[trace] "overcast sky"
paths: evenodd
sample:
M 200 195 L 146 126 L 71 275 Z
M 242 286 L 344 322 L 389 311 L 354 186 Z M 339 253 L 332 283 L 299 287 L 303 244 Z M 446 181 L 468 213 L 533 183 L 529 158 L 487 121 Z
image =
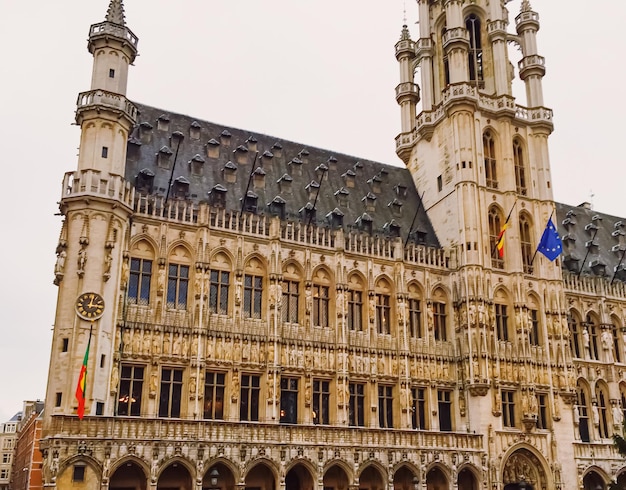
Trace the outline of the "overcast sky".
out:
M 397 164 L 394 139 L 400 128 L 399 108 L 393 98 L 399 72 L 393 51 L 403 23 L 403 0 L 126 0 L 126 22 L 139 38 L 139 55 L 129 75 L 128 97 L 142 103 L 220 123 L 386 163 Z M 51 283 L 61 220 L 57 215 L 63 172 L 75 170 L 79 129 L 72 124 L 77 93 L 90 89 L 92 59 L 85 46 L 90 24 L 103 21 L 109 0 L 14 1 L 0 0 L 0 40 L 2 44 L 0 119 L 2 180 L 3 236 L 0 246 L 4 275 L 0 305 L 0 423 L 21 409 L 23 399 L 44 398 L 57 288 Z M 595 210 L 626 217 L 623 196 L 626 170 L 624 164 L 626 97 L 623 93 L 626 2 L 617 0 L 594 0 L 592 9 L 584 0 L 531 0 L 532 6 L 540 14 L 539 53 L 546 57 L 547 71 L 543 86 L 546 105 L 554 109 L 555 131 L 549 140 L 555 200 L 573 205 L 592 200 Z M 417 7 L 414 0 L 406 0 L 408 24 L 413 38 L 417 38 Z M 514 16 L 519 10 L 519 0 L 507 4 Z

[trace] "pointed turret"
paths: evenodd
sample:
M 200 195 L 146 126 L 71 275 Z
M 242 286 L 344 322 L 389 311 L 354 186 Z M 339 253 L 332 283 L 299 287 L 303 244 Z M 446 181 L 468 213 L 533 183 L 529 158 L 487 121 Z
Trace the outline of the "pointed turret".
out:
M 418 85 L 414 83 L 415 61 L 416 57 L 415 48 L 415 43 L 411 40 L 409 31 L 406 23 L 402 28 L 400 38 L 395 47 L 396 51 L 396 58 L 400 65 L 400 82 L 396 87 L 396 101 L 401 107 L 401 123 L 402 133 L 410 132 L 413 128 L 416 114 L 416 105 L 419 101 L 419 89 Z
M 117 25 L 124 26 L 125 22 L 124 9 L 122 0 L 111 0 L 108 10 L 107 9 L 106 21 Z
M 544 106 L 542 84 L 542 79 L 545 74 L 545 61 L 544 57 L 538 55 L 537 48 L 536 36 L 540 26 L 538 14 L 532 10 L 529 0 L 524 0 L 521 5 L 520 14 L 515 18 L 516 24 L 516 29 L 520 39 L 523 57 L 518 64 L 520 77 L 524 81 L 526 86 L 527 104 L 530 107 L 539 107 Z

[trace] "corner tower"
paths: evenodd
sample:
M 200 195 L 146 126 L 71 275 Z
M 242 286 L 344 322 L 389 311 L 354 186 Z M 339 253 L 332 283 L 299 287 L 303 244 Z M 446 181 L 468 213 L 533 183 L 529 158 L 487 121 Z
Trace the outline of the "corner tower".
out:
M 126 97 L 128 69 L 136 56 L 138 39 L 125 24 L 122 0 L 111 0 L 104 22 L 91 25 L 87 47 L 93 56 L 93 72 L 90 90 L 79 94 L 76 111 L 76 121 L 81 130 L 77 170 L 65 173 L 60 204 L 63 223 L 57 250 L 57 260 L 54 272 L 54 283 L 59 287 L 46 399 L 46 408 L 43 437 L 56 433 L 55 416 L 77 414 L 75 393 L 83 358 L 87 360 L 87 381 L 85 391 L 85 415 L 112 413 L 108 383 L 113 365 L 115 321 L 120 304 L 119 288 L 127 269 L 124 262 L 123 241 L 127 233 L 132 212 L 132 187 L 123 179 L 128 135 L 135 123 L 137 109 Z M 95 307 L 103 300 L 104 308 Z M 89 356 L 85 355 L 89 344 Z
M 414 97 L 414 119 L 400 97 L 402 129 L 396 140 L 396 151 L 410 171 L 439 240 L 456 265 L 451 284 L 459 326 L 454 333 L 459 348 L 462 392 L 467 393 L 472 430 L 490 435 L 490 447 L 516 449 L 507 442 L 507 431 L 517 423 L 531 433 L 537 423 L 533 400 L 545 401 L 555 435 L 552 450 L 541 464 L 547 471 L 554 461 L 572 459 L 569 431 L 571 415 L 558 407 L 572 402 L 574 373 L 564 360 L 571 358 L 567 334 L 567 314 L 559 260 L 551 262 L 541 255 L 535 257 L 538 241 L 554 209 L 547 140 L 553 129 L 551 110 L 543 106 L 542 79 L 545 73 L 544 58 L 538 54 L 536 36 L 540 26 L 538 15 L 525 0 L 515 20 L 516 32 L 510 32 L 506 1 L 419 0 L 419 37 L 414 43 L 406 35 L 396 46 L 396 56 L 401 66 L 401 86 L 412 81 L 414 71 L 419 73 L 421 89 L 421 108 Z M 529 375 L 542 364 L 548 362 L 558 384 Z M 515 71 L 526 85 L 526 102 L 519 104 L 513 93 Z M 518 45 L 522 54 L 515 69 L 510 60 L 508 44 Z M 501 370 L 508 355 L 520 359 L 519 367 L 511 371 Z M 521 406 L 515 421 L 508 410 L 515 402 Z M 557 489 L 570 476 L 552 475 Z M 498 245 L 504 229 L 504 252 L 499 254 Z M 498 458 L 497 450 L 488 457 Z
M 411 171 L 417 188 L 424 193 L 424 204 L 432 222 L 438 224 L 436 231 L 442 245 L 458 252 L 459 263 L 499 268 L 504 266 L 493 253 L 494 241 L 515 203 L 516 212 L 509 221 L 506 240 L 519 238 L 519 212 L 524 211 L 539 233 L 553 209 L 547 138 L 552 130 L 552 111 L 544 107 L 541 84 L 545 72 L 544 59 L 537 54 L 536 34 L 539 28 L 539 17 L 525 0 L 516 19 L 517 34 L 507 32 L 509 13 L 501 2 L 446 0 L 441 2 L 419 1 L 419 39 L 413 43 L 405 31 L 396 46 L 396 56 L 401 66 L 401 82 L 396 91 L 401 110 L 402 130 L 396 141 L 397 153 Z M 508 57 L 507 43 L 519 44 L 523 56 L 518 64 L 519 75 L 526 85 L 528 106 L 518 104 L 513 94 L 512 83 L 515 71 Z M 531 257 L 525 252 L 505 258 L 507 269 L 523 272 L 531 267 Z M 420 90 L 412 81 L 416 70 L 421 76 L 421 108 L 418 105 Z M 499 211 L 491 219 L 489 213 L 494 206 Z

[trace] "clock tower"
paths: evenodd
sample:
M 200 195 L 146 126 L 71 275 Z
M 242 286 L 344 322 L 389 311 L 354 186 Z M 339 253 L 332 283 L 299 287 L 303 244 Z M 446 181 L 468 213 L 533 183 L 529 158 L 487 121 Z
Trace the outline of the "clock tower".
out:
M 138 39 L 125 24 L 122 0 L 111 0 L 104 21 L 90 26 L 87 48 L 93 57 L 93 69 L 90 89 L 78 95 L 75 117 L 81 131 L 77 169 L 66 173 L 63 181 L 60 210 L 63 217 L 53 281 L 59 288 L 46 400 L 46 427 L 55 427 L 48 421 L 56 414 L 75 415 L 78 403 L 74 396 L 80 370 L 88 344 L 90 345 L 86 368 L 88 375 L 85 396 L 85 415 L 113 413 L 109 399 L 109 381 L 115 358 L 115 323 L 120 310 L 120 285 L 127 270 L 124 250 L 124 239 L 128 232 L 131 214 L 132 188 L 124 179 L 127 138 L 136 121 L 137 109 L 126 97 L 128 70 L 136 56 Z

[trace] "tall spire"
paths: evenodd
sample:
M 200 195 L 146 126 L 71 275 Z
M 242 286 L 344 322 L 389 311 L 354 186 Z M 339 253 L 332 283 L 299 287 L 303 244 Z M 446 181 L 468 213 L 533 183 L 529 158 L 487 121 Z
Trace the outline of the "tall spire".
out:
M 123 0 L 111 0 L 107 11 L 106 20 L 108 22 L 123 26 L 125 25 L 125 18 L 124 13 Z

